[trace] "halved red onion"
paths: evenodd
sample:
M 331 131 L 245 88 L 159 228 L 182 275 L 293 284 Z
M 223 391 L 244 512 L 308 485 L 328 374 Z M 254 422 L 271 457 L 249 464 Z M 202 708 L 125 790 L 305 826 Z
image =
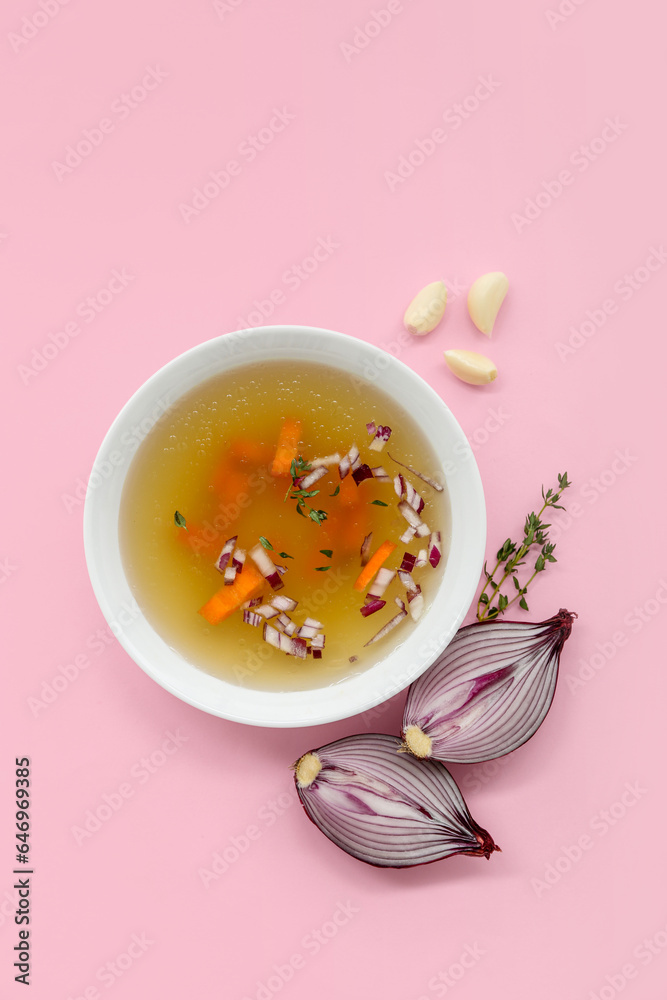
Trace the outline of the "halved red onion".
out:
M 243 610 L 243 622 L 256 627 L 264 623 L 264 618 L 259 614 L 255 612 L 248 609 Z
M 281 612 L 291 612 L 295 610 L 298 605 L 297 601 L 285 595 L 276 595 L 271 598 L 270 603 Z
M 352 476 L 357 486 L 362 482 L 368 479 L 372 479 L 373 475 L 370 467 L 366 464 L 363 463 L 358 465 L 356 469 L 352 472 Z
M 360 551 L 361 567 L 365 566 L 370 559 L 372 538 L 373 532 L 370 532 L 364 539 L 361 546 Z
M 369 450 L 382 451 L 385 445 L 388 441 L 392 432 L 391 428 L 387 426 L 378 425 L 375 431 L 375 435 L 369 446 Z
M 441 484 L 424 474 L 412 467 L 400 461 L 387 453 L 389 458 L 397 464 L 406 469 L 439 492 L 443 492 L 444 488 Z
M 227 539 L 215 564 L 217 569 L 223 574 L 229 562 L 238 538 L 238 536 L 234 536 L 228 539 Z
M 309 490 L 312 485 L 313 485 L 320 479 L 327 474 L 327 469 L 324 465 L 320 465 L 314 468 L 303 477 L 301 479 L 299 483 L 299 489 Z
M 431 533 L 429 540 L 427 555 L 428 561 L 433 568 L 437 567 L 441 559 L 442 551 L 441 533 L 436 531 Z
M 381 567 L 378 571 L 372 584 L 367 593 L 367 598 L 381 598 L 389 584 L 395 578 L 395 571 L 385 567 Z
M 369 599 L 365 605 L 360 608 L 361 614 L 365 617 L 375 613 L 383 608 L 386 604 L 386 600 L 376 599 Z
M 274 590 L 280 590 L 283 586 L 279 570 L 274 564 L 271 558 L 261 544 L 257 544 L 250 552 L 250 556 L 263 576 Z
M 407 612 L 404 606 L 403 607 L 396 616 L 391 619 L 367 642 L 363 645 L 367 646 L 383 638 L 391 631 L 407 616 Z
M 400 753 L 400 739 L 387 735 L 371 734 L 347 737 L 305 754 L 294 765 L 297 794 L 309 818 L 328 839 L 355 858 L 378 867 L 409 867 L 428 863 L 459 854 L 488 858 L 498 849 L 489 833 L 474 822 L 458 787 L 444 765 L 434 761 L 420 762 L 410 755 Z
M 475 763 L 500 757 L 518 748 L 536 732 L 551 706 L 557 681 L 560 653 L 571 631 L 574 614 L 562 609 L 555 616 L 541 623 L 504 621 L 478 622 L 461 629 L 442 655 L 409 689 L 403 720 L 403 737 L 407 748 L 417 756 L 463 763 Z

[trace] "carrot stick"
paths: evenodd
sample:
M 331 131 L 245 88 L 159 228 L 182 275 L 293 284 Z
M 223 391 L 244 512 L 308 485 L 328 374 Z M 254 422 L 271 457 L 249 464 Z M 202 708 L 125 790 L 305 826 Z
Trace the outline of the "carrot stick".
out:
M 382 565 L 396 547 L 396 544 L 387 540 L 381 544 L 360 573 L 354 584 L 354 589 L 361 591 L 365 590 Z
M 301 421 L 287 418 L 282 426 L 279 437 L 275 456 L 270 467 L 270 474 L 275 477 L 289 477 L 292 460 L 297 459 L 299 442 L 301 431 Z
M 209 599 L 198 611 L 210 624 L 217 624 L 238 609 L 245 601 L 258 594 L 264 585 L 264 579 L 254 567 L 246 562 L 242 573 L 237 574 L 234 583 L 228 586 L 224 586 Z

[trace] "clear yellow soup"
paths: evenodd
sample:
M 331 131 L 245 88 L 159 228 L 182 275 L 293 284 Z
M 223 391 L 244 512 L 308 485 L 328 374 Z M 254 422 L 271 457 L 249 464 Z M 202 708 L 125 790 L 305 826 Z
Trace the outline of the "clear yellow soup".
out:
M 405 544 L 398 540 L 409 525 L 398 509 L 394 483 L 368 479 L 356 485 L 350 473 L 341 481 L 337 463 L 328 467 L 326 475 L 310 488 L 320 492 L 304 500 L 302 517 L 291 494 L 292 476 L 271 474 L 280 435 L 285 421 L 299 421 L 298 456 L 307 462 L 337 453 L 343 457 L 355 443 L 362 463 L 385 469 L 390 478 L 401 472 L 426 501 L 419 517 L 442 536 L 442 557 L 436 569 L 429 564 L 412 572 L 423 592 L 426 612 L 441 578 L 449 544 L 450 522 L 447 491 L 439 492 L 391 460 L 390 455 L 442 483 L 442 477 L 424 433 L 396 402 L 370 384 L 324 365 L 272 361 L 243 367 L 214 377 L 181 398 L 148 434 L 132 462 L 123 491 L 119 526 L 122 558 L 132 590 L 144 614 L 164 640 L 196 666 L 238 685 L 271 690 L 297 690 L 321 687 L 366 669 L 409 636 L 416 624 L 409 613 L 384 639 L 365 645 L 399 610 L 395 597 L 406 603 L 406 587 L 395 577 L 383 595 L 384 607 L 365 618 L 360 611 L 370 584 L 360 591 L 353 586 L 361 571 L 360 547 L 371 532 L 370 555 L 387 539 L 397 546 L 383 565 L 397 570 L 406 551 L 415 555 L 428 546 L 428 535 Z M 249 554 L 262 537 L 272 549 L 264 548 L 274 563 L 284 566 L 283 588 L 274 592 L 266 581 L 256 594 L 266 603 L 279 594 L 299 602 L 289 617 L 299 628 L 307 616 L 321 623 L 325 641 L 320 659 L 309 652 L 304 660 L 272 647 L 263 637 L 265 628 L 244 622 L 240 604 L 216 625 L 199 612 L 219 592 L 226 607 L 231 604 L 244 572 L 228 587 L 215 565 L 225 542 L 234 535 L 246 556 L 245 568 L 258 572 Z M 382 451 L 371 450 L 367 423 L 392 427 L 391 438 Z M 308 516 L 310 507 L 327 515 L 319 524 Z M 177 510 L 187 526 L 175 524 Z

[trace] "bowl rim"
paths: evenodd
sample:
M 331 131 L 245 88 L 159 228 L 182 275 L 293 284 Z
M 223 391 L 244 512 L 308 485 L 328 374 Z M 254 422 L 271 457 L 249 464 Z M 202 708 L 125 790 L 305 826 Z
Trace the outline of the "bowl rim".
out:
M 83 532 L 85 557 L 93 591 L 107 623 L 131 659 L 167 691 L 196 708 L 228 720 L 257 726 L 294 728 L 335 722 L 371 710 L 408 686 L 445 650 L 467 613 L 481 575 L 486 539 L 486 509 L 481 478 L 470 444 L 447 404 L 417 372 L 378 346 L 340 332 L 310 326 L 286 324 L 237 330 L 208 340 L 177 355 L 144 381 L 122 407 L 105 434 L 94 461 L 84 503 Z M 162 400 L 164 414 L 185 393 L 217 373 L 250 364 L 256 351 L 265 358 L 304 360 L 304 353 L 317 354 L 322 344 L 341 357 L 339 365 L 329 359 L 307 358 L 352 374 L 343 362 L 366 368 L 375 364 L 378 390 L 388 395 L 387 379 L 414 390 L 410 401 L 398 400 L 419 426 L 414 407 L 439 415 L 447 429 L 447 443 L 428 440 L 443 468 L 452 515 L 451 550 L 430 608 L 410 632 L 407 641 L 399 641 L 373 665 L 348 678 L 320 688 L 283 692 L 247 688 L 212 675 L 188 661 L 161 638 L 137 606 L 121 563 L 118 533 L 120 495 L 138 443 L 118 467 L 122 475 L 99 476 L 91 489 L 93 473 L 112 455 L 140 412 L 144 414 L 141 427 Z M 435 626 L 435 611 L 447 612 L 442 626 Z M 109 509 L 115 511 L 114 532 L 108 532 Z

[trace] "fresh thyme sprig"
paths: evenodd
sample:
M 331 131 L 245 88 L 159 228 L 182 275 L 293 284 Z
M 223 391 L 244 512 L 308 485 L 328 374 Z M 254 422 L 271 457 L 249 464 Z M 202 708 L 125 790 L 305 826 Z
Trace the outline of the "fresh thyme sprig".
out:
M 285 494 L 284 503 L 289 498 L 297 501 L 296 511 L 302 516 L 308 518 L 320 525 L 328 516 L 326 511 L 314 509 L 305 501 L 319 494 L 319 489 L 309 491 L 301 489 L 297 486 L 297 481 L 313 467 L 300 456 L 292 461 L 290 467 L 290 473 L 292 481 Z M 304 513 L 304 508 L 308 509 L 308 514 Z
M 492 572 L 488 571 L 486 563 L 484 565 L 485 583 L 477 603 L 477 619 L 481 621 L 494 619 L 505 612 L 509 607 L 517 601 L 522 609 L 529 610 L 525 596 L 529 586 L 537 574 L 545 570 L 547 563 L 553 563 L 557 561 L 553 553 L 556 545 L 548 540 L 548 530 L 551 525 L 542 521 L 542 516 L 546 508 L 565 509 L 559 502 L 563 491 L 571 485 L 566 472 L 558 475 L 558 490 L 549 489 L 546 493 L 542 486 L 543 506 L 536 515 L 533 511 L 525 519 L 523 541 L 518 545 L 508 537 L 497 553 L 497 562 Z M 540 552 L 535 562 L 532 574 L 522 585 L 518 577 L 518 569 L 525 564 L 525 557 L 532 547 L 540 545 Z M 511 599 L 500 591 L 510 576 L 516 592 Z M 502 573 L 499 580 L 495 579 L 502 566 Z

